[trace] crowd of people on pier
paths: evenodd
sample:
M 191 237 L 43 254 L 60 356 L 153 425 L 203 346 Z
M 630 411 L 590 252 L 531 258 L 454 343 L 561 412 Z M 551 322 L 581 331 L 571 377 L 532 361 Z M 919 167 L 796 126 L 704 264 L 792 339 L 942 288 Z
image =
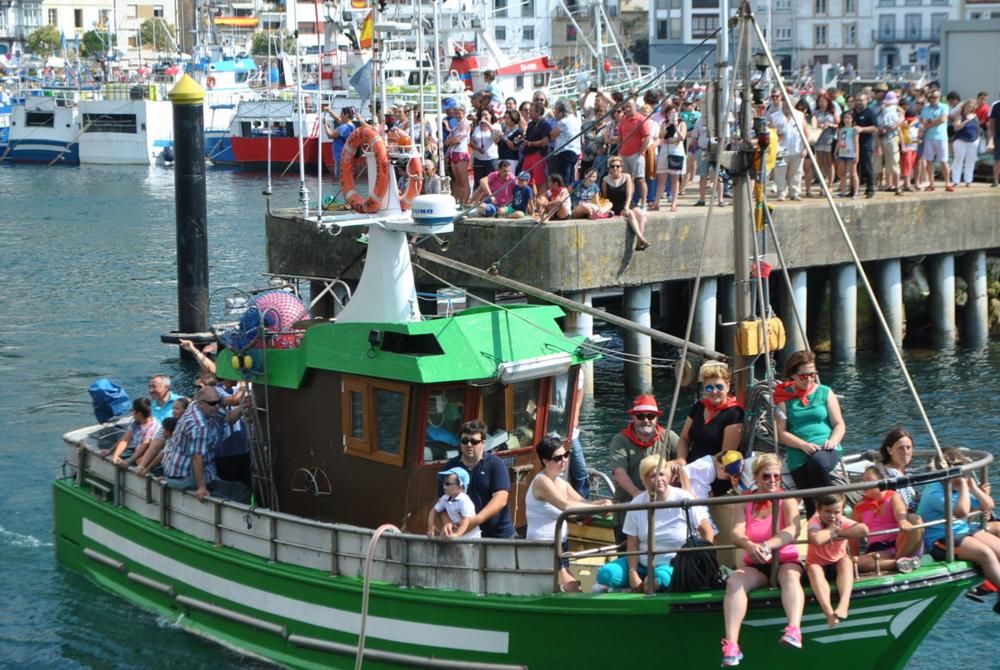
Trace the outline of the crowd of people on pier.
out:
M 424 193 L 439 193 L 445 178 L 458 202 L 483 216 L 533 218 L 540 223 L 570 218 L 624 217 L 637 237 L 637 250 L 648 246 L 642 233 L 647 211 L 678 208 L 678 196 L 696 188 L 698 207 L 714 196 L 723 205 L 730 192 L 724 168 L 713 185 L 717 140 L 710 132 L 701 90 L 682 84 L 672 91 L 656 89 L 607 93 L 592 86 L 578 98 L 550 101 L 543 91 L 535 92 L 531 101 L 502 100 L 495 90 L 485 89 L 471 96 L 469 109 L 456 97 L 443 98 L 440 124 L 425 117 L 419 106 L 395 105 L 379 119 L 392 147 L 400 137 L 409 146 L 423 146 L 426 155 Z M 841 197 L 873 197 L 879 189 L 900 195 L 917 190 L 934 191 L 940 182 L 946 192 L 971 185 L 979 158 L 993 153 L 992 186 L 1000 180 L 1000 101 L 990 103 L 987 91 L 964 97 L 955 91 L 943 92 L 934 80 L 923 86 L 876 84 L 849 95 L 839 88 L 802 93 L 772 85 L 769 94 L 755 108 L 766 120 L 770 139 L 767 168 L 771 196 L 794 201 L 820 194 L 819 175 L 807 157 L 806 145 L 812 148 L 825 183 Z M 353 108 L 345 108 L 335 124 L 327 125 L 335 157 L 359 118 Z M 741 103 L 737 97 L 728 119 L 735 133 Z

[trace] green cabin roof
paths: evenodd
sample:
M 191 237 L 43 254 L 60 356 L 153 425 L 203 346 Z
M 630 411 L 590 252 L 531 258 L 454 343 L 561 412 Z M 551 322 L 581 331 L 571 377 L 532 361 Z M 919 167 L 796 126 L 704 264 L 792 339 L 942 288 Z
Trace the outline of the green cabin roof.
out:
M 514 305 L 501 308 L 487 306 L 465 310 L 454 316 L 403 323 L 331 323 L 312 326 L 305 333 L 300 347 L 293 349 L 266 349 L 265 375 L 254 375 L 253 380 L 285 388 L 299 388 L 307 368 L 348 373 L 418 384 L 433 384 L 492 378 L 497 375 L 497 364 L 565 352 L 572 356 L 572 365 L 594 358 L 579 349 L 585 338 L 564 336 L 555 320 L 565 315 L 557 306 Z M 243 375 L 231 365 L 232 351 L 226 350 L 218 359 L 218 375 L 223 378 L 240 379 Z M 371 331 L 380 331 L 380 344 L 373 347 L 369 342 Z

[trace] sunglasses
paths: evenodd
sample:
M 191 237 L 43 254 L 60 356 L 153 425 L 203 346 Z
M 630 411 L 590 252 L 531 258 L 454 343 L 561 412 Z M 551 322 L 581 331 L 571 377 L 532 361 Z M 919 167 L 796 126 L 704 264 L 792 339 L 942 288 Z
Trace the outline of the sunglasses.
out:
M 219 400 L 199 400 L 199 402 L 203 403 L 210 406 L 216 406 L 220 404 L 222 402 Z
M 633 415 L 640 420 L 645 420 L 652 421 L 657 419 L 659 415 L 652 413 L 637 413 Z
M 623 164 L 619 164 L 615 163 L 617 164 L 609 164 L 609 168 L 621 168 Z
M 803 379 L 813 379 L 817 378 L 818 374 L 817 372 L 807 372 L 803 373 L 796 373 L 796 376 Z
M 760 479 L 764 481 L 780 481 L 781 477 L 781 473 L 761 473 L 759 476 Z
M 563 454 L 554 455 L 548 459 L 554 462 L 561 462 L 569 459 L 570 457 L 569 453 L 564 452 Z
M 710 384 L 704 386 L 704 391 L 708 393 L 718 391 L 720 392 L 725 390 L 725 384 Z
M 449 480 L 445 480 L 443 483 L 444 486 L 455 486 L 460 484 L 458 483 L 460 483 L 458 479 L 451 479 Z
M 474 438 L 463 437 L 460 441 L 462 445 L 477 445 L 483 442 L 483 440 Z

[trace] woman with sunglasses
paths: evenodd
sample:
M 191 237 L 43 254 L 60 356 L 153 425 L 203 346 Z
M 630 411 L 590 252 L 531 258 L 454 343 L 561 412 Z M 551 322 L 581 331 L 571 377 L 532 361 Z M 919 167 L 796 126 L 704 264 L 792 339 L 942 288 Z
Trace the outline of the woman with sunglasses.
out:
M 728 365 L 717 361 L 707 361 L 700 369 L 699 376 L 704 392 L 703 397 L 693 405 L 681 431 L 677 449 L 679 458 L 684 465 L 705 456 L 714 455 L 724 451 L 740 449 L 744 411 L 734 396 L 729 395 L 731 377 Z M 724 495 L 730 487 L 729 481 L 717 480 L 712 487 L 713 495 Z
M 651 246 L 644 236 L 644 230 L 646 222 L 645 214 L 639 210 L 629 207 L 634 193 L 634 185 L 631 176 L 623 170 L 623 159 L 619 156 L 612 156 L 608 163 L 609 173 L 603 179 L 601 183 L 601 192 L 603 197 L 611 202 L 611 210 L 614 215 L 622 216 L 636 237 L 635 250 L 640 252 Z
M 785 365 L 785 375 L 788 381 L 777 386 L 774 393 L 774 400 L 778 408 L 776 419 L 777 438 L 786 449 L 786 465 L 798 489 L 818 488 L 834 485 L 833 471 L 839 465 L 842 452 L 841 442 L 847 430 L 836 395 L 831 388 L 819 383 L 814 352 L 802 350 L 790 355 Z M 806 518 L 811 518 L 815 512 L 815 502 L 810 498 L 805 498 Z
M 600 586 L 619 589 L 628 588 L 636 592 L 641 591 L 648 572 L 647 560 L 648 540 L 648 513 L 645 509 L 626 512 L 623 529 L 628 555 L 606 564 L 598 570 L 597 582 Z M 709 542 L 714 542 L 715 534 L 704 506 L 693 506 L 685 511 L 679 507 L 658 509 L 654 513 L 654 543 L 657 550 L 683 547 L 689 535 L 699 535 Z M 680 477 L 682 469 L 679 463 L 667 460 L 663 455 L 650 454 L 639 462 L 639 474 L 646 489 L 631 501 L 636 504 L 649 502 L 693 500 L 695 496 L 689 491 L 669 485 L 671 481 Z M 661 553 L 654 556 L 654 573 L 657 589 L 664 590 L 669 586 L 673 575 L 673 553 Z
M 568 537 L 565 521 L 557 533 L 556 522 L 560 514 L 567 509 L 601 507 L 610 504 L 610 500 L 588 501 L 579 495 L 567 481 L 565 477 L 570 457 L 562 439 L 557 434 L 545 438 L 536 445 L 536 452 L 543 468 L 534 478 L 525 496 L 525 512 L 527 524 L 526 540 L 561 541 L 563 551 L 568 551 Z M 580 584 L 568 569 L 570 563 L 564 558 L 560 575 L 560 583 L 563 590 L 569 592 L 580 592 Z
M 805 599 L 801 581 L 804 572 L 795 542 L 800 530 L 799 508 L 796 499 L 789 498 L 781 500 L 745 503 L 741 512 L 737 509 L 737 519 L 732 528 L 732 543 L 744 550 L 743 566 L 728 578 L 723 606 L 726 637 L 722 641 L 723 656 L 722 667 L 737 666 L 743 657 L 738 644 L 740 629 L 748 608 L 748 593 L 768 585 L 773 552 L 777 551 L 779 565 L 777 578 L 787 622 L 779 643 L 800 649 L 802 645 L 801 622 Z M 775 454 L 765 453 L 755 457 L 752 470 L 759 494 L 776 493 L 781 491 L 781 462 Z M 774 509 L 779 510 L 778 531 L 772 535 Z

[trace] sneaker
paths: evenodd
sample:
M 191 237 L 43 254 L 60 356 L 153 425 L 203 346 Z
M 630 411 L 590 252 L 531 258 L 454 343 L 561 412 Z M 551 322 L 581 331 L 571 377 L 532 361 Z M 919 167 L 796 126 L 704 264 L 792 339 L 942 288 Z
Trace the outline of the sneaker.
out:
M 743 655 L 738 644 L 725 639 L 722 639 L 722 652 L 723 656 L 722 663 L 722 667 L 731 667 L 738 666 L 743 658 Z
M 705 206 L 706 204 L 707 203 L 703 200 L 698 200 L 695 204 L 695 206 Z
M 779 640 L 779 643 L 799 649 L 802 649 L 802 636 L 800 627 L 789 626 L 785 626 L 783 634 Z
M 790 200 L 793 201 L 799 201 L 801 200 L 800 196 L 791 196 Z
M 919 557 L 904 557 L 896 560 L 896 568 L 899 573 L 909 573 L 922 565 Z

